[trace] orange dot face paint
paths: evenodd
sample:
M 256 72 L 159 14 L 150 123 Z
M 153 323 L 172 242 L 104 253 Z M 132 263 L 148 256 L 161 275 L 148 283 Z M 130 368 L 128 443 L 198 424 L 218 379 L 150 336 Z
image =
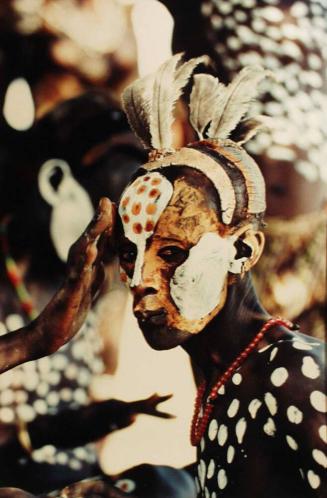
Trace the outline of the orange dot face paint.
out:
M 149 195 L 150 198 L 157 198 L 160 194 L 160 190 L 156 188 L 154 188 L 150 190 Z
M 156 213 L 157 209 L 157 208 L 156 204 L 152 203 L 149 203 L 146 208 L 146 213 L 150 215 L 154 215 Z
M 137 202 L 139 203 L 134 203 L 132 207 L 132 214 L 135 215 L 135 216 L 140 214 L 142 207 L 141 203 Z
M 146 240 L 152 235 L 156 225 L 162 213 L 168 204 L 173 192 L 173 186 L 167 179 L 157 172 L 151 172 L 137 179 L 132 184 L 128 186 L 123 195 L 119 208 L 119 214 L 121 218 L 126 238 L 127 238 L 137 246 L 137 257 L 135 262 L 134 273 L 131 286 L 137 285 L 141 280 L 144 255 L 146 244 Z

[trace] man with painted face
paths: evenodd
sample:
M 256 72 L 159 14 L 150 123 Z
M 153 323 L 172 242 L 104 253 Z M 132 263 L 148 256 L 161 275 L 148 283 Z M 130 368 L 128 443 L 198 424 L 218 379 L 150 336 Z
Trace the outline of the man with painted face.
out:
M 295 331 L 291 323 L 286 320 L 270 317 L 261 305 L 253 287 L 249 271 L 259 259 L 264 246 L 263 219 L 265 208 L 265 190 L 263 178 L 257 165 L 241 146 L 269 122 L 267 117 L 249 115 L 251 102 L 262 79 L 268 75 L 260 66 L 246 67 L 227 87 L 210 75 L 196 75 L 190 97 L 190 122 L 201 140 L 177 151 L 171 148 L 171 127 L 174 105 L 195 66 L 204 60 L 199 58 L 180 65 L 180 55 L 176 55 L 159 68 L 158 72 L 134 83 L 123 93 L 123 105 L 133 129 L 150 152 L 149 159 L 123 194 L 119 206 L 121 233 L 119 245 L 122 279 L 129 283 L 134 299 L 133 309 L 145 338 L 153 348 L 160 350 L 181 345 L 190 355 L 197 369 L 199 386 L 191 432 L 191 443 L 198 447 L 197 485 L 199 497 L 252 498 L 306 498 L 324 496 L 325 447 L 327 439 L 326 404 L 323 383 L 323 344 Z

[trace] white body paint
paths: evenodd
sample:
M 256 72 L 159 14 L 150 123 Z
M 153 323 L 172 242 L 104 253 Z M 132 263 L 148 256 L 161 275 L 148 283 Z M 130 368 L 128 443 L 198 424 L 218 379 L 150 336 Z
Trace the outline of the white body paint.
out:
M 219 302 L 223 287 L 228 271 L 234 272 L 235 261 L 241 261 L 234 259 L 236 254 L 236 249 L 234 245 L 235 238 L 231 237 L 222 238 L 216 233 L 209 232 L 203 235 L 197 244 L 190 249 L 189 255 L 185 262 L 178 267 L 170 283 L 171 296 L 182 316 L 189 320 L 197 320 L 202 318 L 212 312 Z
M 39 190 L 44 200 L 53 207 L 50 224 L 50 232 L 53 243 L 59 258 L 63 261 L 67 261 L 68 252 L 71 245 L 81 234 L 94 214 L 94 210 L 90 198 L 87 193 L 73 177 L 69 165 L 64 161 L 60 159 L 50 159 L 43 164 L 40 170 L 38 178 Z M 51 178 L 59 168 L 63 176 L 57 190 L 51 185 Z

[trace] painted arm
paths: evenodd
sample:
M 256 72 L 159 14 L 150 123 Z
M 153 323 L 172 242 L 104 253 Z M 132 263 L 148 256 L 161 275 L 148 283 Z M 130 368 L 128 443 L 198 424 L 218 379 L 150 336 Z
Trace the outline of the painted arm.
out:
M 38 317 L 27 326 L 0 337 L 0 374 L 24 362 L 37 359 L 52 353 L 68 341 L 78 332 L 103 281 L 104 273 L 102 262 L 102 256 L 114 225 L 114 207 L 106 197 L 100 201 L 96 214 L 82 235 L 70 249 L 67 265 L 67 274 L 62 286 Z

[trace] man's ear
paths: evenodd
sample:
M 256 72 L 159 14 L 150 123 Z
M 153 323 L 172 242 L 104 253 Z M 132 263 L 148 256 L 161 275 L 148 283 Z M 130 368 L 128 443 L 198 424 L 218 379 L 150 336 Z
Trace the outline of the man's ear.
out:
M 255 230 L 251 227 L 246 229 L 245 229 L 243 233 L 239 234 L 234 244 L 236 250 L 236 254 L 230 264 L 229 272 L 235 274 L 240 274 L 242 275 L 249 271 L 258 261 L 263 251 L 265 240 L 263 232 Z

